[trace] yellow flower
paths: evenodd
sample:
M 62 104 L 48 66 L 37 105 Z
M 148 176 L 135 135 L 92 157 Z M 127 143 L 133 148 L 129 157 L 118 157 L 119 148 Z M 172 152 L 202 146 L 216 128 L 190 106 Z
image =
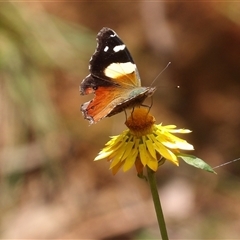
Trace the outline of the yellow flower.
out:
M 112 137 L 110 141 L 106 143 L 105 147 L 101 150 L 95 160 L 95 161 L 107 158 L 106 159 L 111 162 L 110 168 L 115 175 L 122 166 L 124 172 L 129 170 L 134 164 L 138 173 L 142 173 L 143 168 L 147 166 L 154 171 L 157 171 L 159 165 L 163 164 L 166 159 L 178 166 L 179 164 L 177 157 L 181 150 L 194 150 L 193 146 L 186 141 L 172 134 L 177 133 L 190 133 L 191 131 L 187 129 L 176 129 L 175 125 L 162 126 L 162 124 L 155 124 L 155 118 L 151 115 L 150 115 L 148 110 L 144 108 L 136 108 L 134 111 L 124 124 L 129 128 L 119 135 Z

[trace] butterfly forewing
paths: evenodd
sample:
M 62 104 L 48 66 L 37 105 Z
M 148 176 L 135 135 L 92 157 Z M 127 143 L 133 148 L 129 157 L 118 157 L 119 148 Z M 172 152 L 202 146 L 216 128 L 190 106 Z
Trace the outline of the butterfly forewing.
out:
M 104 28 L 97 34 L 97 48 L 90 61 L 89 70 L 92 75 L 98 78 L 108 80 L 105 78 L 109 78 L 112 81 L 116 80 L 120 84 L 125 84 L 131 86 L 140 86 L 141 84 L 137 68 L 129 51 L 126 46 L 119 37 L 114 31 L 108 28 Z M 123 78 L 124 75 L 125 77 L 123 82 L 118 80 L 119 77 Z

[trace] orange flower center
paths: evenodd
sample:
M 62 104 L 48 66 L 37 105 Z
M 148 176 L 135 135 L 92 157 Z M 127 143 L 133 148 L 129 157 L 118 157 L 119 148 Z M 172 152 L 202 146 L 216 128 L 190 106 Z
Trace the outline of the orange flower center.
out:
M 134 110 L 125 123 L 126 125 L 130 130 L 132 134 L 138 137 L 140 137 L 144 135 L 146 135 L 151 132 L 153 124 L 155 123 L 155 119 L 150 113 L 149 115 L 149 110 L 145 108 L 135 108 Z

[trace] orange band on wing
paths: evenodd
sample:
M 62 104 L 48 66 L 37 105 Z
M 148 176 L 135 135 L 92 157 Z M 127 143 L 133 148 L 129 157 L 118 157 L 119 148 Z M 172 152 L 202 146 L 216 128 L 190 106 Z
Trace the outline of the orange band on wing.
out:
M 121 95 L 124 94 L 122 89 L 121 88 L 111 87 L 98 87 L 98 88 L 95 92 L 95 96 L 93 100 L 91 101 L 90 102 L 85 111 L 86 116 L 93 118 L 94 122 L 96 122 L 107 116 L 111 111 L 116 104 L 116 101 L 113 101 Z

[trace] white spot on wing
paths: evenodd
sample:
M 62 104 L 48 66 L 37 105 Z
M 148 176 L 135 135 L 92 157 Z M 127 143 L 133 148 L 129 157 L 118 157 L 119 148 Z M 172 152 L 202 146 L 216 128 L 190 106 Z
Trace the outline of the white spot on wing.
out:
M 136 71 L 136 65 L 130 62 L 125 62 L 127 63 L 113 63 L 108 66 L 104 71 L 105 75 L 110 78 L 117 78 L 123 76 L 121 75 L 129 74 L 135 71 Z
M 113 48 L 114 52 L 118 52 L 125 49 L 125 45 L 123 44 L 124 45 L 120 45 L 116 46 Z
M 109 48 L 107 45 L 104 49 L 104 52 L 107 52 Z

